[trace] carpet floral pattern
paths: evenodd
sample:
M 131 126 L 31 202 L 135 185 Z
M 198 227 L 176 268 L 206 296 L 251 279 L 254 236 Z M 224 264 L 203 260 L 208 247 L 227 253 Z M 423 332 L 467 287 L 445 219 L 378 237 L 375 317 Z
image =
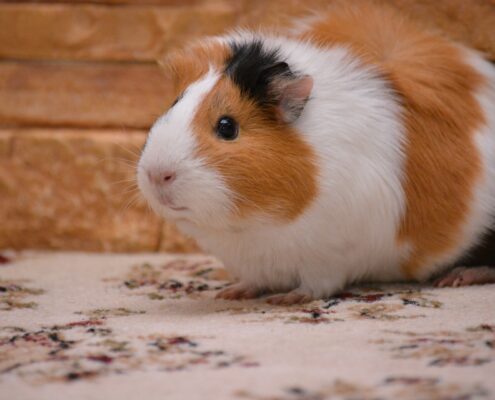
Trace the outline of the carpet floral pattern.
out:
M 5 260 L 0 266 L 0 392 L 10 399 L 99 398 L 112 399 L 135 398 L 145 393 L 147 398 L 287 400 L 362 399 L 420 399 L 453 400 L 495 399 L 495 285 L 436 290 L 428 285 L 369 285 L 350 288 L 333 298 L 291 307 L 271 306 L 260 300 L 236 302 L 214 300 L 215 292 L 229 284 L 227 274 L 218 261 L 209 256 L 44 254 L 32 253 Z

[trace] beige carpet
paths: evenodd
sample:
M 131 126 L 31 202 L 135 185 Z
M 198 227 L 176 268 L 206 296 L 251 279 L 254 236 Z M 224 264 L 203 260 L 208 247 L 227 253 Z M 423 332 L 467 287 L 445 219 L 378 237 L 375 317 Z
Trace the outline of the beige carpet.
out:
M 213 300 L 215 291 L 226 284 L 224 272 L 213 259 L 205 256 L 45 254 L 23 254 L 11 262 L 0 264 L 0 399 L 106 399 L 245 399 L 249 400 L 394 399 L 431 399 L 452 400 L 495 399 L 495 285 L 453 289 L 435 289 L 425 286 L 383 286 L 352 288 L 337 298 L 289 308 L 269 306 L 262 301 L 232 302 Z

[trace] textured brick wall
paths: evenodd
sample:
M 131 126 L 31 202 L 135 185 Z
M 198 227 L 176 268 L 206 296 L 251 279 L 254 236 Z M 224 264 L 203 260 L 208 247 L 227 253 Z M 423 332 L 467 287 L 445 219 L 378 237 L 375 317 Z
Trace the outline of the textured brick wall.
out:
M 180 237 L 171 226 L 155 218 L 142 202 L 133 200 L 132 180 L 134 176 L 133 164 L 144 141 L 147 129 L 167 104 L 169 84 L 154 61 L 166 50 L 196 36 L 220 33 L 236 23 L 238 4 L 225 1 L 191 0 L 157 0 L 151 1 L 107 0 L 103 1 L 31 2 L 0 2 L 0 172 L 0 248 L 61 248 L 91 250 L 133 251 L 146 250 L 188 250 L 192 245 Z
M 169 83 L 155 62 L 164 52 L 194 37 L 221 33 L 237 24 L 275 26 L 286 25 L 290 17 L 300 15 L 307 6 L 316 8 L 328 5 L 330 0 L 285 1 L 239 0 L 70 0 L 64 1 L 0 1 L 0 248 L 44 248 L 125 251 L 191 250 L 194 244 L 180 237 L 171 225 L 155 218 L 138 197 L 135 201 L 132 187 L 133 167 L 148 128 L 169 100 Z M 393 4 L 427 25 L 443 30 L 448 35 L 495 55 L 495 13 L 493 0 L 374 0 Z

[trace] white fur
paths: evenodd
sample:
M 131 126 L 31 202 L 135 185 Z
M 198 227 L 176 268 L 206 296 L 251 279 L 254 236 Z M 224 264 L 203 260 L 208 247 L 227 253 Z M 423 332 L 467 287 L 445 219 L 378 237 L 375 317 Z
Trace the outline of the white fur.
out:
M 195 111 L 203 98 L 213 87 L 220 75 L 211 69 L 208 74 L 187 88 L 181 100 L 158 120 L 152 128 L 138 166 L 138 183 L 140 189 L 152 207 L 158 214 L 173 220 L 182 218 L 193 219 L 197 222 L 206 225 L 214 226 L 220 223 L 219 216 L 226 215 L 232 206 L 231 199 L 232 195 L 223 182 L 222 178 L 201 159 L 195 155 L 196 145 L 191 125 Z M 147 171 L 176 171 L 177 179 L 170 185 L 157 186 L 151 183 L 147 176 Z M 171 200 L 176 206 L 189 208 L 185 211 L 175 211 L 160 203 L 159 198 L 164 195 Z
M 383 281 L 402 279 L 401 265 L 411 249 L 409 245 L 398 245 L 397 232 L 405 210 L 403 186 L 405 128 L 401 120 L 401 105 L 386 81 L 370 67 L 361 63 L 343 47 L 319 48 L 307 43 L 288 39 L 263 36 L 264 46 L 278 48 L 283 58 L 298 72 L 312 76 L 314 83 L 312 94 L 300 118 L 293 125 L 315 151 L 320 172 L 317 178 L 319 191 L 316 199 L 297 219 L 289 223 L 278 222 L 262 212 L 248 220 L 234 223 L 228 216 L 232 206 L 222 178 L 194 157 L 194 136 L 188 127 L 196 106 L 217 78 L 210 74 L 191 87 L 177 108 L 159 121 L 152 131 L 141 164 L 149 166 L 154 163 L 171 162 L 179 154 L 185 169 L 192 169 L 188 173 L 197 173 L 197 180 L 177 189 L 186 205 L 195 195 L 215 210 L 205 218 L 199 203 L 194 213 L 177 215 L 164 212 L 166 216 L 175 220 L 181 230 L 197 239 L 200 245 L 220 258 L 229 270 L 246 285 L 262 289 L 281 290 L 296 289 L 315 297 L 331 295 L 348 283 L 366 279 Z M 489 224 L 488 215 L 495 202 L 495 165 L 494 128 L 495 102 L 493 92 L 484 91 L 477 96 L 490 119 L 477 138 L 486 168 L 486 176 L 479 184 L 470 222 L 464 231 L 466 247 L 478 240 L 483 228 Z M 229 38 L 238 41 L 250 41 L 257 36 L 248 32 L 238 32 Z M 473 63 L 493 80 L 493 72 L 475 56 Z M 442 262 L 451 261 L 468 248 L 462 247 L 449 254 Z M 145 196 L 154 204 L 152 191 L 143 184 Z M 440 265 L 437 261 L 426 273 L 431 274 Z M 171 145 L 176 153 L 162 153 Z M 207 179 L 207 185 L 199 179 Z
M 472 217 L 469 224 L 468 233 L 470 237 L 469 242 L 479 241 L 481 237 L 480 233 L 485 231 L 490 227 L 493 229 L 495 221 L 495 67 L 491 64 L 483 59 L 480 55 L 474 52 L 470 52 L 469 60 L 472 66 L 486 79 L 486 83 L 477 94 L 477 99 L 482 108 L 486 123 L 482 127 L 477 134 L 476 139 L 476 143 L 481 155 L 484 170 L 482 178 L 478 184 L 473 211 Z M 471 232 L 477 231 L 475 234 Z
M 316 152 L 320 174 L 318 178 L 319 196 L 301 216 L 291 223 L 279 223 L 261 214 L 236 226 L 227 226 L 222 230 L 203 226 L 195 221 L 178 221 L 179 228 L 196 238 L 201 245 L 222 259 L 230 270 L 246 284 L 276 290 L 288 290 L 298 287 L 314 296 L 330 295 L 350 282 L 365 278 L 387 280 L 402 277 L 398 265 L 408 249 L 397 247 L 395 235 L 404 207 L 404 196 L 401 185 L 403 156 L 400 146 L 405 134 L 399 119 L 400 108 L 392 92 L 384 81 L 369 67 L 362 65 L 343 48 L 320 50 L 309 44 L 284 39 L 264 38 L 265 46 L 281 47 L 281 54 L 293 68 L 314 78 L 314 89 L 302 115 L 294 125 Z M 252 40 L 251 33 L 238 33 L 235 40 Z

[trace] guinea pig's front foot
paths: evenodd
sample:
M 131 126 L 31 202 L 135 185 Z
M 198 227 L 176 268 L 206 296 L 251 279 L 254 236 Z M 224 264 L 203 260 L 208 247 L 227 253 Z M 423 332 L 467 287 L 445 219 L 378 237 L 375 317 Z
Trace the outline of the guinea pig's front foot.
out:
M 483 267 L 458 267 L 448 272 L 434 282 L 434 285 L 438 287 L 456 287 L 494 283 L 495 283 L 495 267 L 481 266 Z
M 310 294 L 299 288 L 286 293 L 274 295 L 270 296 L 266 299 L 267 303 L 274 305 L 288 306 L 291 305 L 307 303 L 314 300 Z
M 245 300 L 254 299 L 260 297 L 265 293 L 261 289 L 241 283 L 237 283 L 229 286 L 219 291 L 215 297 L 216 299 L 233 300 Z

